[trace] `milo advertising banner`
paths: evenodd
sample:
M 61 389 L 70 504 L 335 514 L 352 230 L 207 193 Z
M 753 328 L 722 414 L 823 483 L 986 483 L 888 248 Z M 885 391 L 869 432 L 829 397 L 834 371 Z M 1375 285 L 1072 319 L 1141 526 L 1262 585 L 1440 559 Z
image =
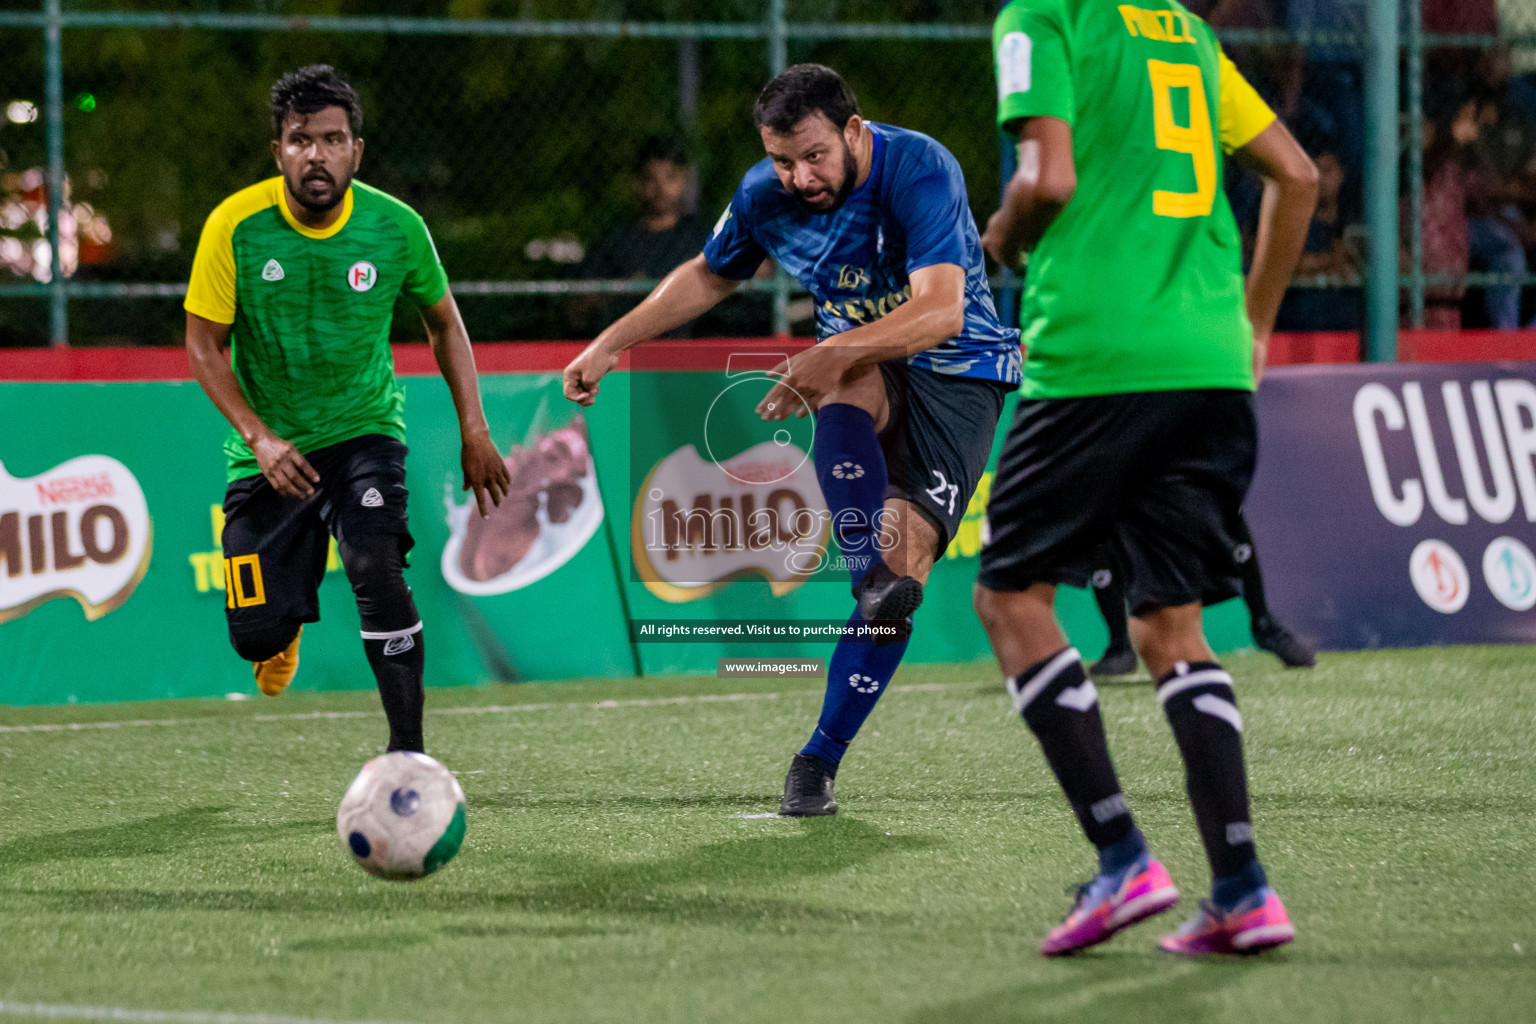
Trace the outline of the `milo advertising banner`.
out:
M 814 419 L 765 423 L 755 412 L 787 350 L 776 342 L 657 345 L 657 359 L 608 376 L 596 406 L 583 410 L 562 398 L 558 373 L 577 345 L 506 345 L 481 348 L 482 367 L 516 367 L 523 372 L 481 372 L 486 415 L 513 482 L 507 500 L 482 519 L 461 487 L 457 422 L 445 384 L 435 375 L 404 376 L 413 549 L 407 574 L 427 632 L 427 685 L 715 672 L 719 656 L 827 658 L 852 609 L 850 566 L 833 541 L 830 516 L 813 471 Z M 225 422 L 195 383 L 169 379 L 144 382 L 0 382 L 0 704 L 256 695 L 250 668 L 227 644 L 224 607 L 262 599 L 253 574 L 222 556 Z M 991 658 L 970 602 L 991 478 L 987 473 L 930 579 L 906 661 L 914 663 Z M 320 595 L 321 622 L 306 627 L 296 690 L 365 689 L 374 686 L 362 649 L 354 599 L 333 545 Z M 1106 633 L 1086 592 L 1063 590 L 1058 607 L 1070 637 L 1091 657 L 1100 653 Z M 179 352 L 79 353 L 121 374 L 152 363 L 165 378 L 184 372 Z M 1248 643 L 1239 612 L 1220 609 L 1208 620 L 1218 650 Z M 405 345 L 406 373 L 427 374 L 431 356 Z M 687 622 L 719 624 L 708 637 L 680 637 L 675 627 Z
M 224 471 L 221 443 L 228 428 L 196 383 L 0 383 L 0 703 L 19 704 L 255 694 L 250 668 L 226 642 L 225 602 L 252 599 L 245 574 L 229 572 L 220 549 Z M 437 377 L 405 377 L 411 529 L 417 541 L 407 573 L 429 637 L 428 685 L 588 675 L 627 676 L 636 671 L 608 541 L 601 528 L 605 515 L 590 444 L 592 417 L 561 399 L 557 374 L 503 374 L 481 379 L 487 415 L 512 476 L 512 493 L 488 519 L 481 520 L 461 484 L 456 420 L 445 384 Z M 333 546 L 320 597 L 322 621 L 306 628 L 296 689 L 368 688 L 374 684 L 363 654 L 355 603 Z M 240 594 L 226 593 L 230 580 L 240 581 Z
M 845 623 L 853 609 L 850 564 L 837 547 L 810 455 L 816 438 L 813 418 L 764 422 L 756 410 L 775 381 L 768 372 L 794 350 L 772 342 L 746 341 L 734 344 L 660 343 L 636 350 L 621 393 L 610 393 L 607 380 L 596 408 L 621 404 L 629 427 L 623 436 L 598 437 L 598 464 L 623 578 L 637 654 L 643 673 L 713 673 L 720 657 L 830 657 L 836 635 L 815 630 Z M 988 468 L 956 534 L 930 576 L 905 660 L 911 663 L 990 659 L 990 648 L 972 609 L 972 594 L 991 475 L 1015 401 L 1010 396 Z M 1089 594 L 1064 590 L 1060 601 L 1064 625 L 1085 650 L 1096 656 L 1107 637 Z M 666 632 L 666 625 L 689 620 L 708 625 L 709 640 Z M 1226 617 L 1217 617 L 1223 639 L 1233 634 Z

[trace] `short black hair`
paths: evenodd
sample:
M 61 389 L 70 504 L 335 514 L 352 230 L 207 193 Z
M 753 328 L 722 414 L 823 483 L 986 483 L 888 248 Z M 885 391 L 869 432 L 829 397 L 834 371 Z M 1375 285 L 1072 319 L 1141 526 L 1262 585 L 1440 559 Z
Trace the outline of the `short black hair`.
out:
M 333 106 L 342 108 L 346 113 L 353 137 L 360 137 L 363 121 L 363 111 L 357 92 L 329 65 L 317 64 L 303 67 L 281 77 L 271 88 L 271 111 L 273 139 L 281 139 L 284 122 L 290 113 L 307 116 Z
M 675 134 L 659 133 L 647 137 L 641 144 L 637 152 L 633 166 L 636 173 L 644 172 L 647 164 L 653 161 L 664 161 L 679 167 L 686 166 L 689 162 L 686 146 Z
M 841 131 L 852 117 L 860 114 L 858 102 L 852 90 L 837 72 L 823 65 L 808 63 L 791 66 L 768 83 L 759 94 L 753 109 L 754 122 L 758 128 L 766 127 L 777 133 L 787 134 L 805 119 L 819 112 Z

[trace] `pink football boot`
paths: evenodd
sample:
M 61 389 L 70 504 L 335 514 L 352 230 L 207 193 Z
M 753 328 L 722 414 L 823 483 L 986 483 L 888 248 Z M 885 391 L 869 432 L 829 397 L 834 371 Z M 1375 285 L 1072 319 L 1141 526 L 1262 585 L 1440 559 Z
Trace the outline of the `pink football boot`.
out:
M 1049 957 L 1070 955 L 1106 940 L 1122 929 L 1169 909 L 1178 901 L 1178 893 L 1164 867 L 1156 860 L 1144 855 L 1124 871 L 1114 875 L 1099 875 L 1080 889 L 1077 902 L 1062 924 L 1051 930 L 1041 944 L 1041 953 Z
M 1217 954 L 1235 954 L 1254 953 L 1290 942 L 1294 939 L 1294 929 L 1278 896 L 1272 889 L 1265 887 L 1228 912 L 1207 900 L 1202 901 L 1200 913 L 1183 924 L 1176 932 L 1161 939 L 1158 946 L 1165 951 L 1193 957 Z

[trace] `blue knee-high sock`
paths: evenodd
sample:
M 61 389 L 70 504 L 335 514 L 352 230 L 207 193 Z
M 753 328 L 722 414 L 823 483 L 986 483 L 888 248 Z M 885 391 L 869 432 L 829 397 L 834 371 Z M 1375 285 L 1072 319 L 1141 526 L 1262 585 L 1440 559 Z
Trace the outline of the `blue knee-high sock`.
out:
M 835 765 L 839 763 L 848 746 L 888 685 L 908 645 L 909 632 L 898 641 L 880 644 L 842 639 L 832 654 L 823 708 L 816 729 L 801 753 L 819 757 Z M 863 623 L 863 619 L 856 610 L 849 620 L 850 627 Z
M 817 413 L 814 459 L 818 480 L 832 516 L 834 534 L 843 555 L 848 560 L 855 583 L 863 577 L 879 552 L 876 547 L 878 515 L 883 507 L 888 480 L 887 468 L 872 417 L 869 413 L 852 405 L 836 403 L 823 406 Z

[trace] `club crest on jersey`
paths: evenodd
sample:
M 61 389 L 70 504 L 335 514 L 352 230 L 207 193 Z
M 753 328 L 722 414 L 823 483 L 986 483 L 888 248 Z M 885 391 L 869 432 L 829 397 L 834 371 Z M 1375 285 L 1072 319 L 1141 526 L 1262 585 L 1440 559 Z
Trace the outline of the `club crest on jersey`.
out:
M 850 290 L 870 285 L 870 275 L 865 268 L 849 265 L 839 265 L 836 287 Z
M 271 282 L 277 282 L 285 279 L 285 273 L 280 263 L 274 257 L 266 263 L 262 271 L 261 276 L 264 281 Z
M 371 290 L 377 282 L 378 276 L 377 270 L 373 264 L 367 261 L 358 261 L 349 268 L 347 275 L 347 283 L 353 291 L 361 293 Z

